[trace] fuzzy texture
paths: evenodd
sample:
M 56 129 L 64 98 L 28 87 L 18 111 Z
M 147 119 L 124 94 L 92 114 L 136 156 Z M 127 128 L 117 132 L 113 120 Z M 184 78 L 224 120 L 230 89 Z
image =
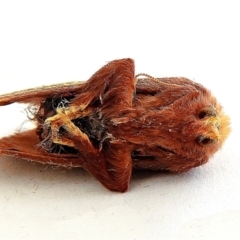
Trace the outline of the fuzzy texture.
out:
M 106 187 L 111 190 L 124 192 L 128 189 L 131 176 L 132 169 L 165 170 L 171 172 L 183 172 L 206 163 L 213 154 L 220 148 L 230 132 L 228 117 L 224 113 L 221 106 L 206 88 L 186 78 L 155 78 L 149 77 L 142 79 L 134 76 L 134 63 L 132 59 L 121 59 L 110 62 L 98 71 L 86 83 L 67 83 L 17 92 L 0 96 L 0 105 L 5 105 L 15 102 L 25 102 L 35 106 L 34 119 L 36 123 L 36 129 L 0 139 L 0 149 L 1 153 L 39 162 L 67 167 L 83 167 L 88 171 Z

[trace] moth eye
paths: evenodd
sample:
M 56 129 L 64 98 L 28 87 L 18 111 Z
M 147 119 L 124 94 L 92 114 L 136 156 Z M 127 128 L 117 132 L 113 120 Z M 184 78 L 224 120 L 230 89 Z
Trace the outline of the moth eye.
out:
M 200 145 L 204 146 L 212 144 L 216 141 L 215 140 L 211 138 L 202 136 L 198 136 L 200 137 L 197 137 L 197 141 Z
M 216 115 L 216 110 L 212 107 L 205 107 L 201 109 L 198 114 L 198 118 L 201 119 L 202 119 L 208 116 L 212 116 L 216 117 L 217 113 Z

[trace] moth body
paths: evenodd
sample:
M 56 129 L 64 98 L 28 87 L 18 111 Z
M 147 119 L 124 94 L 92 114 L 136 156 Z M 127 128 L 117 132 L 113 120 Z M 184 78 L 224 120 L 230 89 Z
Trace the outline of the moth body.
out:
M 164 170 L 171 172 L 183 172 L 206 163 L 216 151 L 220 148 L 230 132 L 230 123 L 221 106 L 208 90 L 201 85 L 185 78 L 138 78 L 134 73 L 134 63 L 132 59 L 121 59 L 110 62 L 98 71 L 85 83 L 60 84 L 49 87 L 27 90 L 7 95 L 0 96 L 0 105 L 5 105 L 15 102 L 26 102 L 35 106 L 34 120 L 37 128 L 26 132 L 18 133 L 0 140 L 1 153 L 39 162 L 68 167 L 82 167 L 88 171 L 106 187 L 111 190 L 125 192 L 129 185 L 132 169 Z

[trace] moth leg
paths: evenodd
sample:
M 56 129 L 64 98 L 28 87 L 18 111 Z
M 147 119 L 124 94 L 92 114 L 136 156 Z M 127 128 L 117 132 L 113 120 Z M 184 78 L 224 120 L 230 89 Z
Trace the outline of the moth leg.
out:
M 72 147 L 74 147 L 74 143 L 70 140 L 67 138 L 60 136 L 57 134 L 55 133 L 57 132 L 53 132 L 52 135 L 52 139 L 51 139 L 53 143 L 67 146 Z
M 92 92 L 86 92 L 79 95 L 81 97 L 76 97 L 74 100 L 74 104 L 70 104 L 70 106 L 66 107 L 58 107 L 56 110 L 57 114 L 49 119 L 48 121 L 53 120 L 51 121 L 58 119 L 59 122 L 62 117 L 62 114 L 65 114 L 70 120 L 75 119 L 81 117 L 87 116 L 93 109 L 92 108 L 88 108 L 89 104 L 91 103 L 94 98 L 94 93 Z M 64 123 L 64 117 L 62 120 L 62 123 Z
M 93 109 L 90 108 L 86 110 L 80 112 L 74 108 L 64 109 L 59 108 L 56 110 L 57 114 L 53 116 L 46 119 L 44 123 L 46 125 L 50 125 L 52 130 L 57 133 L 59 129 L 62 125 L 67 124 L 71 119 L 75 119 L 79 117 L 83 117 L 89 115 L 90 111 L 91 113 Z
M 81 112 L 88 107 L 91 102 L 95 99 L 101 100 L 100 101 L 103 109 L 109 108 L 114 109 L 113 104 L 116 106 L 131 107 L 137 79 L 134 76 L 134 61 L 131 59 L 119 59 L 121 60 L 116 60 L 109 63 L 103 67 L 98 71 L 87 81 L 85 90 L 86 92 L 80 94 L 75 97 L 69 105 L 69 108 L 65 111 L 71 120 L 76 118 L 81 117 Z
M 67 125 L 69 119 L 71 120 L 88 115 L 93 109 L 89 109 L 89 105 L 93 100 L 98 98 L 102 103 L 102 110 L 107 109 L 105 113 L 107 114 L 111 114 L 111 112 L 118 112 L 115 107 L 132 107 L 132 100 L 136 82 L 134 75 L 134 63 L 132 59 L 122 59 L 113 61 L 106 65 L 98 71 L 87 81 L 86 86 L 83 93 L 78 94 L 66 108 L 60 107 L 56 109 L 57 114 L 45 120 L 45 124 L 50 125 L 52 130 L 53 136 L 53 141 L 57 142 L 60 138 L 59 133 L 59 128 L 64 125 Z M 111 104 L 116 103 L 114 108 Z
M 82 167 L 89 172 L 103 185 L 110 190 L 113 191 L 125 192 L 128 189 L 130 181 L 132 170 L 132 166 L 131 151 L 129 146 L 124 146 L 120 144 L 113 144 L 105 146 L 102 151 L 94 148 L 91 143 L 87 137 L 82 139 L 76 136 L 71 135 L 70 139 L 74 142 L 75 148 L 77 148 L 85 158 Z
M 121 108 L 132 107 L 132 102 L 135 90 L 137 80 L 134 75 L 134 61 L 131 59 L 123 59 L 121 60 L 116 60 L 111 63 L 110 62 L 108 67 L 112 74 L 108 77 L 109 79 L 107 91 L 105 91 L 102 95 L 102 110 L 106 109 L 113 110 L 118 113 L 118 109 L 116 109 L 116 107 Z
M 66 114 L 62 113 L 57 113 L 59 114 L 52 117 L 51 117 L 50 121 L 47 122 L 47 124 L 50 124 L 52 132 L 52 142 L 56 143 L 57 144 L 65 145 L 73 147 L 75 147 L 75 145 L 73 141 L 69 138 L 63 137 L 59 135 L 59 128 L 62 127 L 66 130 L 69 135 L 80 139 L 87 145 L 84 147 L 89 147 L 93 152 L 95 149 L 92 145 L 87 135 L 84 133 L 76 126 L 74 124 L 69 118 Z
M 135 88 L 136 83 L 136 79 L 134 76 L 134 61 L 131 59 L 119 59 L 121 60 L 116 60 L 109 63 L 103 67 L 98 71 L 86 82 L 86 86 L 83 93 L 78 94 L 72 101 L 67 108 L 57 108 L 57 113 L 60 113 L 61 112 L 66 114 L 70 120 L 78 118 L 83 116 L 83 112 L 95 98 L 101 101 L 103 106 L 109 107 L 109 104 L 112 109 L 112 100 L 119 105 L 123 105 L 127 107 L 132 105 L 132 99 Z M 54 117 L 47 119 L 47 121 L 53 121 L 59 118 L 58 114 Z
M 106 187 L 111 190 L 116 191 L 125 192 L 129 187 L 132 171 L 132 164 L 131 151 L 129 146 L 118 144 L 113 144 L 105 147 L 105 152 L 104 150 L 107 167 L 108 177 L 104 179 L 100 175 L 97 179 Z
M 121 147 L 109 147 L 106 152 L 101 151 L 95 148 L 94 147 L 86 134 L 73 124 L 70 119 L 66 120 L 65 118 L 65 123 L 62 127 L 68 132 L 69 139 L 66 140 L 71 141 L 71 145 L 78 150 L 84 158 L 82 165 L 83 169 L 84 168 L 88 171 L 107 188 L 113 191 L 125 192 L 128 188 L 131 175 L 131 168 L 132 170 L 131 162 L 130 151 Z M 53 142 L 61 144 L 65 144 L 65 142 L 61 142 L 62 139 L 57 137 L 56 140 L 53 135 Z
M 62 106 L 60 103 L 59 105 L 56 109 L 56 114 L 53 116 L 46 119 L 45 122 L 48 123 L 55 121 L 57 121 L 59 125 L 60 126 L 61 126 L 61 122 L 64 123 L 64 119 L 66 118 L 62 118 L 64 113 L 70 120 L 75 119 L 79 117 L 83 117 L 88 115 L 92 110 L 92 108 L 87 109 L 88 106 L 93 99 L 94 95 L 94 94 L 90 92 L 86 92 L 81 94 L 80 93 L 81 99 L 81 101 L 79 101 L 73 106 L 66 106 L 68 107 Z
M 93 109 L 91 108 L 86 109 L 91 100 L 91 95 L 90 93 L 85 93 L 83 96 L 83 99 L 87 94 L 90 98 L 88 101 L 85 97 L 85 101 L 80 102 L 83 104 L 80 104 L 75 107 L 76 106 L 66 107 L 58 107 L 56 110 L 57 114 L 53 116 L 46 119 L 44 125 L 48 127 L 49 126 L 51 127 L 52 135 L 52 141 L 57 144 L 67 145 L 68 146 L 72 146 L 73 148 L 73 144 L 72 141 L 68 139 L 61 136 L 60 137 L 59 131 L 60 127 L 67 128 L 65 127 L 69 125 L 73 125 L 72 124 L 71 120 L 79 117 L 83 117 L 88 115 Z M 79 128 L 75 127 L 75 132 L 77 128 L 78 129 Z
M 50 127 L 51 129 L 51 138 L 52 142 L 56 143 L 57 144 L 69 146 L 73 147 L 74 145 L 72 141 L 64 137 L 63 137 L 59 134 L 59 130 L 62 125 L 64 124 L 68 124 L 69 119 L 67 117 L 65 114 L 60 113 L 57 115 L 52 116 L 54 117 L 49 117 L 45 122 L 44 127 Z
M 68 132 L 68 141 L 71 141 L 72 146 L 78 150 L 84 158 L 82 162 L 82 167 L 88 171 L 103 185 L 110 190 L 124 192 L 128 189 L 132 171 L 132 165 L 131 150 L 130 146 L 117 143 L 105 145 L 103 149 L 101 150 L 95 148 L 86 134 L 82 132 L 79 128 L 75 126 L 73 122 L 69 118 L 62 127 Z M 64 142 L 59 142 L 60 144 L 64 144 Z M 57 141 L 60 139 L 55 140 Z
M 76 143 L 72 140 L 70 139 L 73 137 L 75 138 L 73 139 L 77 139 L 82 142 L 81 143 L 81 144 L 85 152 L 86 150 L 86 149 L 92 153 L 97 153 L 97 150 L 95 149 L 87 135 L 87 134 L 84 133 L 76 126 L 74 124 L 69 118 L 67 123 L 63 125 L 63 128 L 68 132 L 69 136 L 70 137 L 69 141 L 71 141 L 73 145 L 73 147 L 77 148 L 77 147 Z

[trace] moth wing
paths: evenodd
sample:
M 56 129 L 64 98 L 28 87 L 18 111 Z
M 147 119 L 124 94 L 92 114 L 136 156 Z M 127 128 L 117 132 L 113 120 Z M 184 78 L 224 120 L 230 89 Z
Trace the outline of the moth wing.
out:
M 27 131 L 18 133 L 14 135 L 5 137 L 0 139 L 0 154 L 11 156 L 28 160 L 41 163 L 46 164 L 61 166 L 69 168 L 74 167 L 82 167 L 82 162 L 80 156 L 73 154 L 67 154 L 51 153 L 47 152 L 42 148 L 38 146 L 39 142 L 39 139 L 35 132 L 37 130 L 35 129 Z
M 49 97 L 52 98 L 55 96 L 62 96 L 62 97 L 71 95 L 76 94 L 81 92 L 85 85 L 84 82 L 67 82 L 69 83 L 64 83 L 40 87 L 27 89 L 26 90 L 18 91 L 7 94 L 0 95 L 0 106 L 2 106 L 14 103 L 38 103 L 44 99 Z

